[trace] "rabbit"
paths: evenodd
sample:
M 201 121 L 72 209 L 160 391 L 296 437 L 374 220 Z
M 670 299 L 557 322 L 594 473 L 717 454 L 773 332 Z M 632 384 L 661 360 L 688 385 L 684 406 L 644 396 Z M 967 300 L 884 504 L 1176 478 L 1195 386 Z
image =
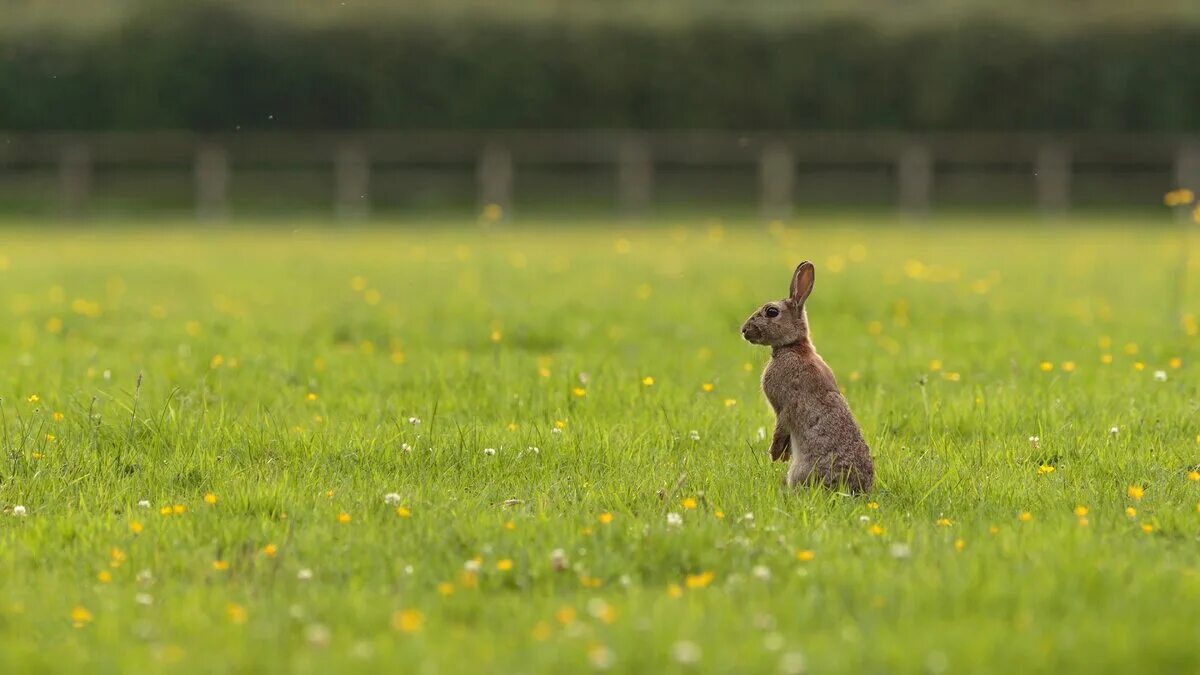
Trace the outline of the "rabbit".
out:
M 839 390 L 832 370 L 816 352 L 810 337 L 805 304 L 814 286 L 815 270 L 811 262 L 804 261 L 795 269 L 787 299 L 766 303 L 747 319 L 742 328 L 742 337 L 752 344 L 771 346 L 773 354 L 762 375 L 762 389 L 776 416 L 776 424 L 770 448 L 771 460 L 791 460 L 785 480 L 788 487 L 819 483 L 831 488 L 843 487 L 855 493 L 867 493 L 874 484 L 874 468 L 869 449 L 847 402 Z

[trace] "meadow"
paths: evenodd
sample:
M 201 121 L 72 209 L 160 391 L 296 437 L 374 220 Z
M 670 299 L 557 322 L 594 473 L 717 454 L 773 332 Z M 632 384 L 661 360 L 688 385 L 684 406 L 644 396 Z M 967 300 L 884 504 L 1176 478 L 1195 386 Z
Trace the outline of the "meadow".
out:
M 0 672 L 581 672 L 1195 672 L 1200 670 L 1200 394 L 1200 254 L 1166 213 L 1051 222 L 1015 216 L 945 217 L 918 225 L 850 214 L 775 222 L 668 217 L 648 224 L 548 219 L 506 225 L 447 219 L 338 230 L 319 222 L 203 229 L 175 222 L 67 227 L 9 222 L 0 241 L 0 444 Z M 809 312 L 816 346 L 833 368 L 876 458 L 878 487 L 867 497 L 780 488 L 784 468 L 765 455 L 772 418 L 758 387 L 768 350 L 741 341 L 738 326 L 763 301 L 784 297 L 792 269 L 805 258 L 818 266 Z

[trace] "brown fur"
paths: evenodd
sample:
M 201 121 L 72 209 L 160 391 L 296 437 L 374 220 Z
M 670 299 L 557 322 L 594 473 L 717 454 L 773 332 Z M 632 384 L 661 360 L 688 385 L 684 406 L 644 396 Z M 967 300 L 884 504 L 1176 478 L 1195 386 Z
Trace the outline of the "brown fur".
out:
M 788 299 L 765 304 L 749 318 L 742 327 L 743 338 L 752 343 L 772 346 L 772 357 L 763 374 L 762 385 L 765 396 L 776 414 L 776 424 L 770 449 L 772 460 L 791 460 L 785 481 L 788 486 L 817 483 L 833 488 L 843 486 L 853 492 L 868 492 L 874 484 L 874 469 L 869 449 L 848 404 L 838 388 L 833 372 L 817 353 L 810 339 L 805 303 L 813 288 L 815 273 L 813 265 L 806 260 L 794 272 Z

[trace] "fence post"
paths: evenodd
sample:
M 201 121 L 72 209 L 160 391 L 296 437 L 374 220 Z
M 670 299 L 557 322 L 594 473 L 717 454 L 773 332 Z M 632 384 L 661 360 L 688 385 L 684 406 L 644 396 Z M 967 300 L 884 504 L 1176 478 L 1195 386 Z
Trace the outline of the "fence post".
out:
M 645 138 L 639 137 L 627 137 L 621 141 L 618 149 L 617 182 L 619 209 L 625 217 L 643 216 L 648 211 L 651 201 L 653 178 L 653 164 L 650 150 Z
M 63 214 L 69 216 L 79 215 L 85 207 L 91 189 L 92 175 L 91 153 L 87 146 L 80 143 L 72 142 L 62 148 L 60 152 L 59 180 L 60 184 L 60 207 Z
M 1174 178 L 1175 184 L 1170 189 L 1185 188 L 1190 189 L 1200 194 L 1200 142 L 1193 141 L 1182 144 L 1176 151 Z M 1192 219 L 1192 209 L 1177 208 L 1176 212 L 1181 219 Z
M 1038 206 L 1043 215 L 1059 215 L 1070 209 L 1071 171 L 1071 154 L 1069 149 L 1061 143 L 1053 142 L 1044 144 L 1038 148 L 1034 168 Z
M 228 217 L 228 201 L 229 165 L 227 152 L 222 146 L 204 142 L 197 148 L 195 163 L 196 215 L 198 220 L 207 221 L 223 220 Z
M 772 141 L 765 145 L 761 153 L 759 161 L 760 196 L 762 213 L 765 218 L 774 219 L 790 216 L 792 211 L 793 190 L 795 179 L 795 157 L 788 145 L 780 141 Z
M 486 218 L 493 220 L 501 220 L 509 217 L 512 204 L 513 178 L 514 173 L 511 152 L 504 146 L 498 143 L 488 143 L 483 149 L 479 158 L 478 173 L 480 206 Z
M 366 150 L 360 143 L 347 141 L 340 144 L 337 148 L 334 160 L 335 184 L 335 212 L 338 219 L 344 221 L 364 219 L 369 214 L 370 206 L 369 195 L 370 173 L 370 162 Z
M 922 217 L 928 214 L 932 198 L 934 171 L 932 155 L 928 147 L 922 144 L 911 144 L 902 149 L 898 162 L 898 182 L 899 204 L 902 215 L 909 217 Z

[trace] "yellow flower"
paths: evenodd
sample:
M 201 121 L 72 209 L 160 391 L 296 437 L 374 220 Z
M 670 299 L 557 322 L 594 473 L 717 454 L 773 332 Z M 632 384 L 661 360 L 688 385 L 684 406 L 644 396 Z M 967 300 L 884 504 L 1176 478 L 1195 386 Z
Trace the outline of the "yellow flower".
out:
M 1142 362 L 1138 361 L 1133 364 L 1134 369 L 1140 371 L 1144 370 L 1146 365 Z
M 531 631 L 531 636 L 535 641 L 543 642 L 550 638 L 552 628 L 547 621 L 539 621 Z
M 38 403 L 40 401 L 40 397 L 36 393 L 28 396 L 27 401 L 34 404 Z
M 1080 517 L 1077 522 L 1080 527 L 1084 527 L 1088 526 L 1089 522 L 1089 520 L 1085 517 Z
M 807 562 L 813 560 L 815 557 L 815 552 L 806 549 L 804 550 L 798 550 L 795 554 L 796 559 L 801 562 Z
M 171 506 L 162 506 L 159 511 L 161 515 L 166 516 L 171 515 L 172 511 Z
M 52 442 L 56 440 L 56 435 L 47 433 L 46 435 L 46 439 L 48 442 Z
M 586 526 L 580 529 L 580 536 L 592 536 L 593 532 L 592 528 Z
M 998 526 L 992 525 L 994 526 L 990 526 L 988 531 L 990 535 L 994 536 L 998 534 L 1000 530 Z
M 555 620 L 562 625 L 569 625 L 575 622 L 577 615 L 576 611 L 572 608 L 568 606 L 562 606 L 555 613 Z
M 139 521 L 134 521 L 130 523 L 130 529 L 133 534 L 140 534 L 143 530 L 143 526 Z
M 1192 470 L 1187 475 L 1187 479 L 1191 481 L 1200 481 L 1200 471 Z
M 745 362 L 743 365 L 743 369 L 745 372 L 749 372 L 753 369 L 753 365 L 749 362 Z
M 45 324 L 45 328 L 48 333 L 57 334 L 62 331 L 63 323 L 61 319 L 57 317 L 50 317 Z
M 871 501 L 866 504 L 867 509 L 876 510 L 879 508 L 879 504 L 877 502 Z
M 1172 369 L 1178 369 L 1182 367 L 1182 359 L 1178 357 L 1173 357 L 1175 358 L 1170 359 L 1169 364 Z
M 514 422 L 510 422 L 506 427 L 506 429 L 510 432 L 516 431 L 518 429 L 518 425 Z
M 1101 364 L 1108 365 L 1112 364 L 1113 360 L 1113 356 L 1107 353 L 1100 356 Z
M 691 589 L 707 587 L 715 577 L 714 573 L 710 571 L 708 571 L 698 574 L 691 574 L 686 576 L 685 581 L 687 588 Z
M 1144 488 L 1140 486 L 1136 485 L 1132 485 L 1127 488 L 1127 494 L 1132 500 L 1138 501 L 1142 499 L 1144 495 Z
M 53 413 L 52 417 L 55 422 L 61 422 L 64 418 L 64 414 L 57 411 Z
M 308 392 L 307 396 L 306 394 L 306 399 L 311 402 L 316 401 L 318 397 L 316 393 L 314 392 Z
M 1028 522 L 1032 521 L 1033 517 L 1031 513 L 1027 511 L 1022 511 L 1018 516 L 1018 520 L 1022 522 Z
M 546 368 L 542 367 L 537 370 L 539 377 L 547 378 L 551 376 L 551 371 Z
M 484 207 L 482 215 L 483 218 L 488 221 L 499 221 L 503 216 L 503 208 L 501 205 L 494 203 L 489 203 Z
M 1061 364 L 1061 369 L 1065 372 L 1074 372 L 1076 368 L 1076 364 L 1072 361 L 1066 361 Z
M 724 512 L 718 509 L 713 512 L 714 517 L 718 519 L 724 519 Z
M 211 505 L 215 505 L 218 500 L 217 496 L 213 493 L 210 492 L 205 495 L 203 499 L 206 504 Z
M 171 507 L 172 514 L 177 515 L 183 515 L 186 511 L 186 507 L 181 504 L 176 504 Z
M 712 392 L 714 389 L 714 385 L 711 383 L 704 383 L 701 387 L 702 391 L 706 393 Z
M 262 550 L 263 554 L 269 557 L 275 557 L 278 550 L 276 545 L 272 543 L 268 543 Z
M 407 609 L 393 613 L 392 624 L 394 629 L 403 633 L 412 633 L 419 632 L 424 627 L 424 616 L 420 611 L 413 609 Z
M 1139 348 L 1137 344 L 1132 342 L 1128 343 L 1124 346 L 1124 352 L 1128 355 L 1135 355 L 1139 352 Z
M 1079 517 L 1083 517 L 1087 515 L 1089 511 L 1088 508 L 1082 505 L 1077 505 L 1073 511 L 1074 514 Z
M 576 397 L 580 398 L 584 397 L 588 394 L 585 388 L 580 387 L 576 387 L 572 389 L 572 394 Z
M 438 593 L 444 597 L 452 595 L 455 591 L 455 588 L 453 584 L 449 582 L 442 582 L 438 584 L 437 589 Z
M 220 367 L 224 362 L 224 357 L 220 354 L 215 354 L 210 360 L 210 369 L 216 369 Z
M 724 406 L 727 407 L 732 407 L 736 405 L 737 403 L 736 399 L 729 398 L 724 400 Z
M 513 561 L 510 559 L 502 559 L 496 562 L 496 566 L 497 570 L 502 571 L 509 571 L 513 569 Z
M 687 497 L 682 500 L 681 504 L 684 509 L 691 510 L 697 507 L 697 500 L 691 497 Z
M 670 597 L 675 598 L 679 598 L 683 596 L 683 591 L 681 587 L 677 584 L 672 583 L 668 585 L 667 592 Z
M 93 620 L 93 616 L 89 610 L 82 606 L 75 606 L 70 613 L 70 619 L 74 627 L 78 628 L 82 628 Z
M 554 423 L 554 428 L 560 430 L 565 429 L 566 425 L 566 420 L 555 420 Z
M 489 337 L 492 342 L 498 342 L 502 341 L 503 337 L 501 330 L 496 329 L 492 329 L 490 332 Z
M 957 552 L 962 552 L 965 548 L 966 544 L 965 540 L 959 538 L 954 541 L 953 546 Z
M 942 376 L 944 380 L 952 382 L 957 382 L 961 380 L 961 374 L 957 372 L 943 372 Z
M 1131 506 L 1125 509 L 1125 513 L 1127 517 L 1131 519 L 1136 517 L 1137 513 L 1136 509 Z
M 101 570 L 97 576 L 99 582 L 106 584 L 110 582 L 112 578 L 110 573 L 106 570 Z
M 612 513 L 608 512 L 604 512 L 598 515 L 599 522 L 603 524 L 608 524 L 612 522 L 614 517 Z
M 885 532 L 884 528 L 877 524 L 872 524 L 868 530 L 869 534 L 873 536 L 882 536 Z
M 943 369 L 943 362 L 939 359 L 935 359 L 930 362 L 929 367 L 930 371 L 937 372 Z
M 645 387 L 649 387 L 654 385 L 654 378 L 651 376 L 646 376 L 642 378 L 642 383 Z
M 1043 464 L 1037 468 L 1037 475 L 1045 475 L 1051 473 L 1055 471 L 1055 467 L 1048 465 Z
M 213 569 L 216 571 L 224 571 L 229 569 L 229 562 L 222 560 L 215 560 L 212 564 Z
M 940 527 L 949 527 L 953 524 L 951 520 L 943 517 L 944 518 L 940 518 L 936 521 L 936 525 Z
M 343 524 L 351 522 L 351 515 L 347 513 L 343 512 L 337 516 L 337 522 Z
M 1040 364 L 1040 368 L 1042 372 L 1048 372 L 1052 371 L 1054 367 L 1052 363 L 1048 361 L 1044 361 Z
M 401 518 L 407 518 L 411 517 L 411 512 L 408 508 L 403 506 L 399 506 L 396 510 L 397 516 Z
M 1165 193 L 1164 198 L 1164 204 L 1169 207 L 1184 206 L 1192 203 L 1194 199 L 1194 194 L 1190 189 L 1180 188 Z
M 1154 531 L 1154 525 L 1147 523 L 1143 523 L 1141 528 L 1144 533 L 1149 534 Z

